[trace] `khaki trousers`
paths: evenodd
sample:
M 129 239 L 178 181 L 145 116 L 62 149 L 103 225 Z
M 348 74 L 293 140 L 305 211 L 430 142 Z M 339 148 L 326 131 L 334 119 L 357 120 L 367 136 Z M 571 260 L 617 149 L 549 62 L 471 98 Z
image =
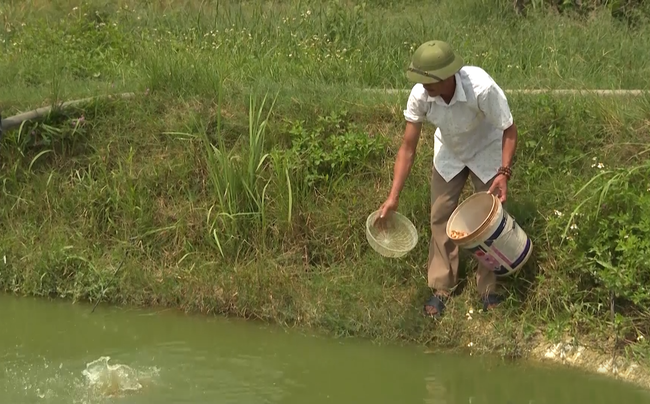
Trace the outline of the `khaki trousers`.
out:
M 492 183 L 492 178 L 486 185 L 473 173 L 467 167 L 460 173 L 447 183 L 434 168 L 432 169 L 431 188 L 431 212 L 430 216 L 431 228 L 431 236 L 428 260 L 428 285 L 435 290 L 445 293 L 449 292 L 458 285 L 459 249 L 447 235 L 446 226 L 450 216 L 458 205 L 460 196 L 467 179 L 471 177 L 475 192 L 487 191 Z M 496 291 L 496 274 L 479 264 L 476 275 L 477 279 L 477 287 L 479 294 L 483 295 Z

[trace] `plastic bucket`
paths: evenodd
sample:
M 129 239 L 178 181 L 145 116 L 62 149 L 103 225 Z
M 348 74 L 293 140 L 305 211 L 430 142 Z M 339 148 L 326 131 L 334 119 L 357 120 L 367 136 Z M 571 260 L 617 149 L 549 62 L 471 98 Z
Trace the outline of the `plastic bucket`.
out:
M 469 197 L 459 205 L 451 215 L 446 228 L 447 235 L 456 245 L 472 253 L 482 265 L 494 271 L 497 276 L 508 276 L 522 268 L 531 256 L 533 248 L 533 244 L 528 236 L 510 215 L 506 212 L 498 198 L 486 192 L 478 192 Z

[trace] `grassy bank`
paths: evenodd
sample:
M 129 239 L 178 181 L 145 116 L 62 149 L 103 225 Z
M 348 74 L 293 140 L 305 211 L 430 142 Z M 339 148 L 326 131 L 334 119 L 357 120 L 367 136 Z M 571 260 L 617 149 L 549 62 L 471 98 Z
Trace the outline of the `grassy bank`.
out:
M 574 16 L 533 9 L 525 18 L 516 18 L 509 1 L 496 6 L 479 1 L 442 1 L 422 8 L 412 2 L 384 2 L 374 7 L 312 2 L 267 3 L 249 2 L 236 5 L 162 1 L 145 5 L 124 1 L 109 6 L 91 2 L 27 2 L 4 2 L 0 7 L 4 27 L 0 60 L 0 106 L 4 116 L 54 100 L 128 91 L 142 93 L 132 100 L 99 101 L 82 109 L 53 114 L 44 123 L 31 123 L 5 135 L 0 144 L 2 170 L 1 229 L 0 288 L 11 292 L 108 302 L 175 306 L 208 313 L 226 313 L 282 323 L 314 326 L 337 334 L 412 341 L 450 347 L 473 344 L 517 357 L 539 332 L 551 338 L 571 334 L 602 349 L 619 349 L 645 359 L 649 344 L 638 336 L 650 333 L 648 210 L 650 206 L 647 153 L 650 142 L 650 98 L 512 95 L 509 100 L 521 134 L 508 208 L 535 242 L 536 255 L 519 277 L 507 281 L 512 297 L 495 313 L 465 316 L 472 307 L 476 310 L 471 261 L 465 260 L 469 286 L 451 305 L 447 316 L 438 323 L 421 317 L 421 306 L 427 293 L 425 268 L 428 236 L 428 178 L 431 166 L 433 128 L 427 126 L 415 167 L 402 196 L 400 210 L 414 221 L 423 240 L 406 259 L 384 260 L 367 247 L 364 232 L 365 217 L 382 203 L 389 190 L 393 161 L 400 139 L 406 95 L 363 92 L 366 87 L 406 88 L 403 70 L 413 47 L 431 37 L 446 38 L 465 55 L 468 63 L 483 66 L 505 88 L 647 88 L 650 30 L 614 20 L 608 10 Z

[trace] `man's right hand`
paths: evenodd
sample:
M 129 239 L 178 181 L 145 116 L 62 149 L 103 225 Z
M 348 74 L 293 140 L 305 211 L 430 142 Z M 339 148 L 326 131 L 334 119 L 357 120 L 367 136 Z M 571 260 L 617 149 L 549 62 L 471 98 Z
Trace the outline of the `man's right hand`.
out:
M 383 204 L 379 207 L 380 213 L 378 217 L 375 222 L 375 226 L 382 228 L 391 212 L 396 211 L 399 203 L 398 198 L 391 197 L 389 196 Z

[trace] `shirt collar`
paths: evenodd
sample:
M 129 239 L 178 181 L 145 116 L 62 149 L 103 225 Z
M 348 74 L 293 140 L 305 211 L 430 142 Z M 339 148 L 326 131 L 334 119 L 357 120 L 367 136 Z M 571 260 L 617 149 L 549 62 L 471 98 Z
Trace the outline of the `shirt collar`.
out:
M 444 101 L 441 96 L 432 97 L 428 95 L 428 102 L 435 102 L 440 105 L 448 106 L 452 105 L 456 102 L 467 102 L 466 94 L 464 90 L 461 82 L 461 78 L 459 73 L 455 73 L 456 82 L 455 91 L 453 96 L 449 104 Z

